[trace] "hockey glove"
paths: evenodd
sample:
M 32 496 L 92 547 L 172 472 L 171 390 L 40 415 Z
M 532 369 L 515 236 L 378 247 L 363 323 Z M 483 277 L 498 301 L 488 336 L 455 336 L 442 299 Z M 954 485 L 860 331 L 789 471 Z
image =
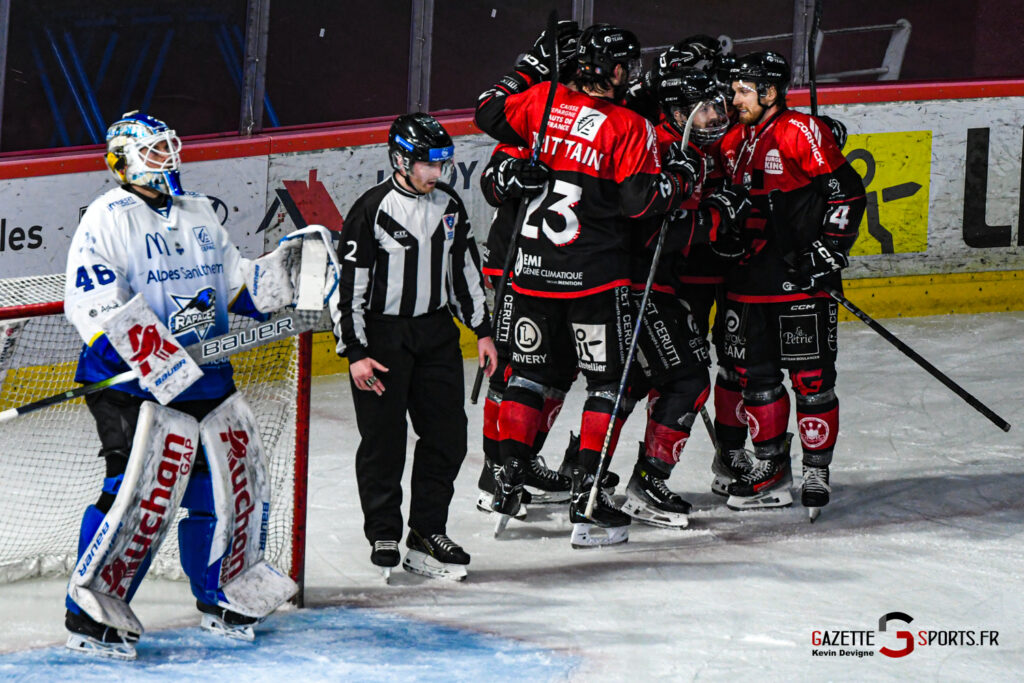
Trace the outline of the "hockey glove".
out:
M 821 115 L 818 118 L 830 129 L 836 141 L 838 147 L 841 151 L 845 146 L 848 135 L 846 126 L 842 122 L 827 116 Z
M 811 244 L 809 249 L 799 255 L 794 271 L 794 283 L 805 291 L 817 289 L 821 280 L 847 266 L 849 262 L 847 255 L 837 247 L 826 240 L 817 240 Z
M 532 47 L 523 56 L 516 66 L 516 70 L 528 72 L 535 78 L 534 83 L 550 78 L 550 58 L 547 31 L 543 30 Z M 560 20 L 556 27 L 556 35 L 558 55 L 558 67 L 560 71 L 576 59 L 577 44 L 580 31 L 578 23 L 572 20 Z
M 743 185 L 736 184 L 724 187 L 714 194 L 704 199 L 700 205 L 698 219 L 709 224 L 708 236 L 712 251 L 721 256 L 729 258 L 736 258 L 742 255 L 746 247 L 741 237 L 742 227 L 752 208 L 749 192 Z
M 537 196 L 546 190 L 551 171 L 549 167 L 540 161 L 531 164 L 530 160 L 524 159 L 509 158 L 504 160 L 498 165 L 495 175 L 495 192 L 506 199 L 514 199 Z
M 703 160 L 699 154 L 687 145 L 684 147 L 680 139 L 671 144 L 665 154 L 664 165 L 665 170 L 683 175 L 691 187 L 701 179 L 703 167 Z

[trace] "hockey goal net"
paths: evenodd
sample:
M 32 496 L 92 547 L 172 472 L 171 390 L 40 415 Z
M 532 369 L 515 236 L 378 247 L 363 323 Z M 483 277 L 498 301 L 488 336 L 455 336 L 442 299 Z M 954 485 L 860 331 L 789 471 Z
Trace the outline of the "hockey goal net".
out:
M 97 456 L 100 446 L 94 423 L 82 399 L 75 399 L 0 423 L 0 581 L 7 582 L 35 576 L 71 573 L 75 563 L 80 520 L 85 507 L 97 501 L 105 474 L 104 461 Z M 237 385 L 257 417 L 269 461 L 272 495 L 266 559 L 297 581 L 301 588 L 304 557 L 305 502 L 308 424 L 310 332 L 273 343 L 231 357 Z M 73 388 L 76 363 L 82 345 L 80 336 L 63 315 L 63 275 L 0 280 L 0 410 L 19 406 Z M 178 559 L 177 523 L 171 527 L 153 563 L 149 574 L 175 579 L 185 578 Z M 232 315 L 232 330 L 254 325 L 254 320 Z

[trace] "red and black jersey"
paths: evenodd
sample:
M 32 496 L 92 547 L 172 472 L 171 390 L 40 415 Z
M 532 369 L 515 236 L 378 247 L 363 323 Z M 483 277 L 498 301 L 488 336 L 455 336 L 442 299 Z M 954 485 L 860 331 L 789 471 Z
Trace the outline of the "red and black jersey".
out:
M 553 170 L 548 192 L 531 199 L 519 241 L 512 285 L 517 292 L 550 297 L 579 297 L 629 283 L 628 236 L 632 220 L 662 214 L 677 207 L 690 189 L 680 176 L 661 173 L 654 128 L 644 118 L 612 102 L 558 85 L 539 159 Z M 478 127 L 508 145 L 529 148 L 539 133 L 550 85 L 545 83 L 509 96 L 498 86 L 483 95 L 475 113 Z
M 786 301 L 821 295 L 801 292 L 790 280 L 789 264 L 815 240 L 826 239 L 847 253 L 852 246 L 866 205 L 864 186 L 860 177 L 847 162 L 830 132 L 811 116 L 791 110 L 781 110 L 760 124 L 752 126 L 736 124 L 722 139 L 721 159 L 728 182 L 748 186 L 754 207 L 745 225 L 751 245 L 748 253 L 729 274 L 729 297 L 741 301 Z M 829 284 L 840 288 L 842 280 L 837 272 Z
M 530 150 L 520 147 L 499 143 L 492 152 L 492 156 L 481 177 L 481 188 L 487 203 L 496 209 L 488 232 L 483 270 L 484 275 L 501 277 L 516 218 L 520 200 L 507 199 L 503 196 L 495 181 L 495 173 L 498 166 L 508 158 L 526 159 L 530 157 Z

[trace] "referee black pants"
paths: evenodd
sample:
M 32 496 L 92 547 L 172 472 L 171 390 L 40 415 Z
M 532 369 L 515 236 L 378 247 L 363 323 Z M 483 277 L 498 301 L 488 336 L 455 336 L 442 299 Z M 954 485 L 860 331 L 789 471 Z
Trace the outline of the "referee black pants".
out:
M 409 527 L 424 535 L 446 533 L 448 510 L 454 491 L 454 482 L 467 452 L 467 419 L 464 406 L 464 377 L 458 330 L 448 309 L 442 309 L 438 312 L 415 318 L 367 315 L 366 330 L 370 357 L 387 367 L 389 372 L 376 371 L 386 390 L 382 396 L 352 387 L 353 400 L 361 441 L 356 453 L 356 475 L 364 518 L 364 533 L 371 544 L 377 540 L 400 540 L 402 536 L 402 480 L 407 448 L 407 414 L 418 437 L 414 450 L 409 517 Z

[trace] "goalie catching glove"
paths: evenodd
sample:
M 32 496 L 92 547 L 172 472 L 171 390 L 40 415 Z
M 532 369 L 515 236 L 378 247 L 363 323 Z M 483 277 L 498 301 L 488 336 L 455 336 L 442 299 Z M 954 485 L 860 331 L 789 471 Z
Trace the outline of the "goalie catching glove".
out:
M 281 239 L 278 247 L 272 252 L 250 262 L 246 271 L 246 285 L 255 306 L 260 312 L 267 313 L 292 305 L 301 310 L 321 310 L 337 286 L 340 276 L 340 269 L 329 232 L 324 226 L 314 225 L 292 232 Z
M 805 291 L 817 289 L 823 279 L 847 266 L 849 262 L 847 255 L 840 249 L 828 240 L 815 240 L 809 248 L 798 256 L 794 271 L 794 283 Z

